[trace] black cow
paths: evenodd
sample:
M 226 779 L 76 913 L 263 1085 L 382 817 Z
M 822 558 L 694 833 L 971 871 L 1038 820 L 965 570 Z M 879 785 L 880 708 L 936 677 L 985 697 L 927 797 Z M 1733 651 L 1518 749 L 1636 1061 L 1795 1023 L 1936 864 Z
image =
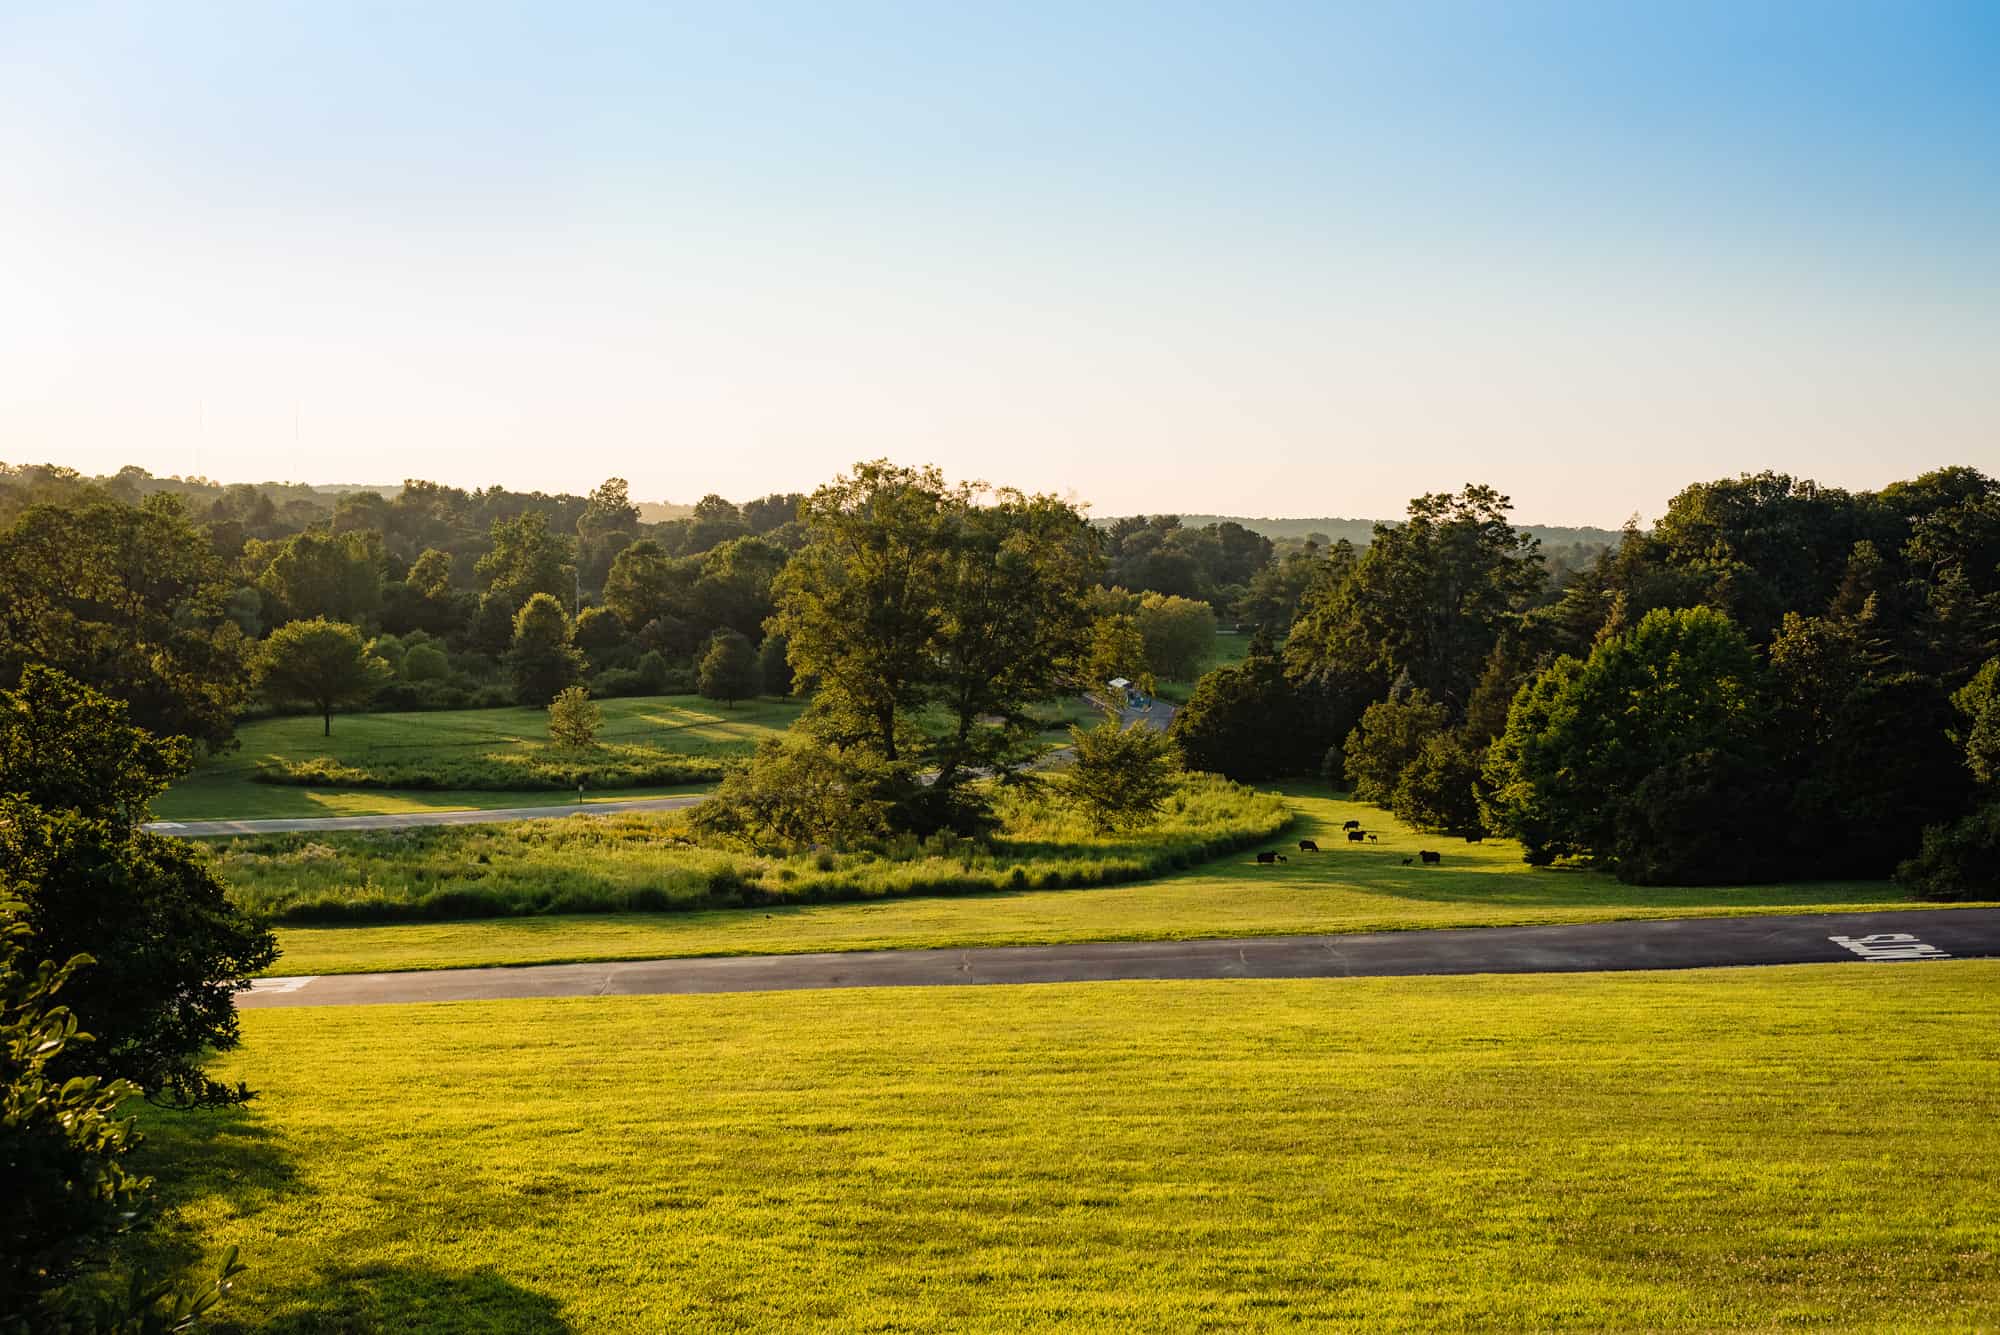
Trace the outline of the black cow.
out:
M 1429 850 L 1420 850 L 1419 856 L 1424 865 L 1441 864 L 1441 856 L 1438 852 Z
M 1357 829 L 1347 831 L 1346 837 L 1349 842 L 1362 842 L 1365 836 L 1361 831 Z
M 1256 861 L 1260 864 L 1270 864 L 1287 861 L 1283 855 L 1274 851 L 1266 851 L 1256 854 Z
M 1315 840 L 1303 839 L 1298 842 L 1298 847 L 1301 852 L 1313 852 L 1315 853 L 1321 851 Z
M 1369 833 L 1367 836 L 1368 842 L 1378 842 L 1378 835 L 1374 833 Z
M 1351 819 L 1344 822 L 1343 826 L 1343 830 L 1354 830 L 1360 828 L 1360 823 L 1358 819 Z
M 1401 865 L 1407 867 L 1413 865 L 1414 859 L 1406 857 L 1402 859 Z
M 1483 835 L 1475 833 L 1464 835 L 1465 842 L 1469 844 L 1483 842 Z

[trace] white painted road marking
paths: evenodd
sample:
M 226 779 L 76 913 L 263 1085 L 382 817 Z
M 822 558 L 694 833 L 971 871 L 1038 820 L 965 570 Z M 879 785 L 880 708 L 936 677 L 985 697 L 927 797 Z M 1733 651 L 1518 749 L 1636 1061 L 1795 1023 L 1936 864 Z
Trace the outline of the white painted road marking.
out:
M 1891 961 L 1951 958 L 1948 953 L 1923 942 L 1911 933 L 1879 933 L 1859 937 L 1833 936 L 1828 939 L 1866 960 L 1873 961 Z
M 294 977 L 268 977 L 253 979 L 248 990 L 254 993 L 295 993 L 318 976 L 296 976 Z

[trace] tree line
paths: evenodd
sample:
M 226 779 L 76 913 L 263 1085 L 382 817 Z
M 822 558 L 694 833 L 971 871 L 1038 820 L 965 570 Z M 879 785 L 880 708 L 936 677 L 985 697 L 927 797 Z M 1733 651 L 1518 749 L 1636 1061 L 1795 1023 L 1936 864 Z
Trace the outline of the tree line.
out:
M 1691 485 L 1651 529 L 1632 528 L 1592 562 L 1551 575 L 1537 541 L 1510 525 L 1508 498 L 1483 485 L 1414 499 L 1405 524 L 1379 527 L 1365 550 L 1337 552 L 1316 567 L 1283 636 L 1262 635 L 1245 663 L 1205 677 L 1173 729 L 1191 764 L 1248 779 L 1317 771 L 1429 831 L 1517 836 L 1534 864 L 1587 858 L 1631 881 L 1689 883 L 1898 874 L 1919 893 L 1958 898 L 1992 884 L 1991 738 L 2000 735 L 2000 483 L 1960 466 L 1866 493 L 1768 472 Z
M 698 692 L 722 701 L 789 692 L 794 685 L 783 633 L 772 633 L 779 576 L 807 543 L 799 494 L 774 494 L 740 504 L 708 495 L 680 516 L 644 523 L 623 479 L 612 478 L 585 496 L 454 488 L 412 479 L 395 495 L 160 479 L 132 467 L 104 479 L 45 466 L 0 469 L 0 575 L 12 595 L 0 612 L 0 682 L 15 682 L 26 663 L 50 663 L 128 703 L 145 726 L 213 748 L 228 746 L 236 720 L 256 710 L 308 709 L 325 721 L 341 710 L 544 705 L 564 688 L 583 684 L 594 697 Z M 1216 629 L 1271 564 L 1271 543 L 1232 525 L 1190 533 L 1169 517 L 1114 525 L 1109 537 L 1095 536 L 1092 682 L 1192 679 L 1209 651 Z

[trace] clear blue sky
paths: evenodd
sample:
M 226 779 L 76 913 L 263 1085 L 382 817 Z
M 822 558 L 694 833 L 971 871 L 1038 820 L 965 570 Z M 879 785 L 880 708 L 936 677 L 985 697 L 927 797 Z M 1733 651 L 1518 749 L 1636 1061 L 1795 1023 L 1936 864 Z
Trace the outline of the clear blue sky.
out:
M 314 481 L 438 480 L 579 489 L 619 473 L 647 500 L 807 488 L 858 458 L 882 455 L 1086 499 L 1097 509 L 1385 515 L 1413 493 L 1487 480 L 1512 494 L 1524 521 L 1607 523 L 1657 511 L 1685 481 L 1771 466 L 1861 487 L 1953 461 L 2000 471 L 2000 5 L 1976 3 L 848 5 L 0 3 L 0 459 Z

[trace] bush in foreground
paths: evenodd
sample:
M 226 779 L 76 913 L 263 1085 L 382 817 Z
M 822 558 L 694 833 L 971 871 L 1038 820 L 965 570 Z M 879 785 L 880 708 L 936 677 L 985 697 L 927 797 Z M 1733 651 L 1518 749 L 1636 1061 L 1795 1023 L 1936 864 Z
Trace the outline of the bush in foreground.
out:
M 1944 902 L 1990 899 L 2000 895 L 2000 804 L 1988 804 L 1949 824 L 1933 826 L 1925 831 L 1918 855 L 1900 864 L 1895 873 L 1896 882 L 1919 899 Z

